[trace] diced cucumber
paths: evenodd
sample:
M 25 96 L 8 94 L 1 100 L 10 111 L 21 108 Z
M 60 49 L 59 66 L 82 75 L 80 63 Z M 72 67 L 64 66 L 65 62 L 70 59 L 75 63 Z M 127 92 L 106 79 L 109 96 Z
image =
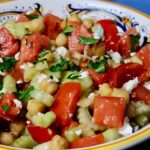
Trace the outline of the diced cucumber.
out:
M 61 72 L 52 72 L 49 70 L 44 70 L 44 73 L 50 77 L 51 76 L 55 77 L 59 79 L 61 78 Z
M 48 69 L 49 66 L 48 65 L 47 61 L 42 61 L 44 62 L 39 62 L 35 64 L 35 69 L 39 71 L 44 71 L 42 70 Z

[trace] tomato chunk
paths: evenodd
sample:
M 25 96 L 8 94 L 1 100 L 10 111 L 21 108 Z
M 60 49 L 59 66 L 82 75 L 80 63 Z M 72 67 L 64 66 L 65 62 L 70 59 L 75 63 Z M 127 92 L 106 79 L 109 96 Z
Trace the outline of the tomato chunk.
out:
M 1 46 L 0 57 L 9 56 L 14 56 L 19 50 L 19 46 L 18 42 L 15 38 L 7 29 L 3 27 L 4 28 L 0 28 L 0 44 Z
M 143 67 L 144 66 L 136 63 L 126 63 L 128 64 L 123 64 L 115 69 L 113 70 L 112 71 L 110 77 L 110 84 L 112 87 L 116 87 L 118 88 L 122 87 L 123 84 L 129 80 L 130 80 L 136 77 L 140 77 L 143 72 L 145 72 L 145 68 Z
M 71 147 L 69 148 L 81 148 L 90 146 L 94 146 L 95 145 L 104 143 L 104 138 L 102 134 L 98 134 L 96 135 L 84 137 L 80 139 L 74 140 L 76 141 L 71 142 L 69 146 Z
M 82 36 L 90 38 L 92 37 L 92 34 L 88 32 L 88 30 L 84 25 L 80 25 L 82 26 L 76 28 L 76 30 L 71 34 L 73 35 L 69 36 L 68 40 L 68 44 L 69 50 L 76 51 L 80 52 L 78 53 L 83 53 L 83 52 L 85 45 L 86 44 L 80 44 L 79 41 L 79 36 Z
M 52 14 L 48 13 L 47 15 L 46 13 L 45 20 L 45 30 L 44 34 L 46 35 L 51 39 L 55 39 L 60 31 L 62 30 L 60 23 L 61 23 L 61 19 L 57 17 Z
M 28 125 L 27 128 L 31 136 L 35 141 L 39 143 L 43 143 L 48 141 L 52 139 L 55 134 L 56 133 L 52 130 L 47 128 L 39 127 L 41 126 Z
M 19 55 L 21 62 L 34 62 L 37 58 L 38 55 L 41 51 L 42 50 L 45 48 L 45 49 L 49 48 L 50 41 L 48 37 L 44 35 L 41 35 L 37 33 L 33 34 L 29 36 L 25 36 L 22 41 L 21 44 L 21 48 L 20 57 Z
M 150 90 L 146 89 L 142 84 L 140 84 L 133 90 L 132 94 L 132 98 L 136 101 L 143 101 L 147 104 L 150 104 Z
M 16 96 L 13 94 L 12 94 L 7 93 L 3 95 L 0 101 L 0 118 L 1 118 L 5 119 L 9 121 L 13 120 L 15 116 L 17 116 L 20 112 L 21 108 L 18 108 L 15 103 L 14 100 L 15 98 L 16 100 Z M 8 107 L 8 110 L 5 110 L 4 107 Z
M 125 107 L 126 106 L 124 98 L 116 97 L 103 97 L 97 96 L 96 98 L 95 96 L 94 107 L 94 123 L 101 126 L 106 126 L 112 128 L 117 128 L 122 127 L 124 123 Z
M 56 115 L 56 121 L 58 125 L 62 126 L 66 126 L 70 124 L 75 111 L 77 105 L 76 105 L 79 99 L 81 92 L 81 87 L 80 83 L 72 82 L 67 82 L 69 83 L 64 83 L 60 88 L 56 94 L 55 100 L 54 104 L 53 104 L 51 109 Z
M 135 35 L 133 36 L 138 35 L 139 35 L 139 34 L 136 29 L 135 27 L 133 28 L 131 28 L 124 33 L 121 37 L 119 41 L 119 51 L 121 55 L 126 57 L 127 55 L 128 57 L 131 51 L 132 46 L 132 42 L 130 36 L 131 35 Z M 138 42 L 136 46 L 135 44 L 135 49 L 133 50 L 135 50 L 138 44 L 139 44 Z
M 145 46 L 135 55 L 143 61 L 143 65 L 147 68 L 150 68 L 150 46 Z
M 103 20 L 98 21 L 98 22 L 102 27 L 104 31 L 104 37 L 105 35 L 104 43 L 106 51 L 111 51 L 109 50 L 118 51 L 118 43 L 119 37 L 117 27 L 114 21 L 112 20 L 105 20 L 107 19 Z

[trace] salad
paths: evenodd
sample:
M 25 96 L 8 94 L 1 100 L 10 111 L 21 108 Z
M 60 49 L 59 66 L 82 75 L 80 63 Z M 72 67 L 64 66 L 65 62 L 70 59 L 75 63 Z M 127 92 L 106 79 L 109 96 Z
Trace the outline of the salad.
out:
M 150 46 L 147 44 L 140 46 L 140 34 L 134 27 L 129 29 L 122 34 L 119 33 L 115 21 L 107 19 L 102 20 L 98 20 L 87 18 L 82 19 L 79 15 L 74 14 L 65 19 L 62 19 L 52 14 L 41 15 L 39 11 L 35 10 L 30 10 L 19 15 L 13 20 L 8 20 L 5 24 L 0 27 L 0 144 L 12 146 L 20 148 L 47 149 L 56 150 L 70 148 L 80 148 L 87 147 L 115 140 L 133 133 L 150 123 Z

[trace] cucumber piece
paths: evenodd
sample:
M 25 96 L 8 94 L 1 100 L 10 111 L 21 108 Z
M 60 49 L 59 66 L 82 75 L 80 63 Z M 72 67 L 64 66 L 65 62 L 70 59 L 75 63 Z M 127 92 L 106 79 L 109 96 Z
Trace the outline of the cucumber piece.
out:
M 44 73 L 50 77 L 51 76 L 55 77 L 59 79 L 61 78 L 61 72 L 51 72 L 51 71 L 46 69 L 46 70 L 43 71 Z

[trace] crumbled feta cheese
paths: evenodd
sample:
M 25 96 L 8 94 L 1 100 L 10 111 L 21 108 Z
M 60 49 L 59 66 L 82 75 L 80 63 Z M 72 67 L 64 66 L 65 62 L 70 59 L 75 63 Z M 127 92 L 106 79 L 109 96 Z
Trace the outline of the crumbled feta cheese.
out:
M 19 56 L 20 52 L 19 52 L 15 54 L 15 59 L 18 60 L 19 60 Z
M 37 79 L 38 83 L 40 83 L 43 79 L 47 78 L 47 75 L 43 73 L 39 75 Z
M 90 75 L 89 74 L 87 71 L 80 71 L 79 73 L 79 77 L 80 79 L 85 78 Z
M 127 81 L 129 82 L 124 83 L 122 88 L 128 92 L 129 92 L 129 95 L 136 86 L 137 88 L 138 82 L 139 82 L 137 77 L 132 80 Z
M 4 59 L 0 58 L 0 62 L 3 62 L 3 60 Z
M 80 128 L 79 130 L 75 131 L 76 136 L 77 135 L 81 135 L 82 131 Z
M 88 95 L 88 99 L 90 99 L 94 97 L 95 95 L 93 92 Z
M 15 104 L 17 108 L 22 108 L 22 104 L 21 101 L 17 100 L 19 99 L 14 99 L 13 101 Z
M 19 84 L 23 83 L 23 81 L 21 80 L 17 80 L 16 83 Z
M 6 74 L 5 72 L 0 71 L 0 75 L 3 76 L 7 75 Z
M 120 54 L 117 52 L 113 52 L 112 50 L 108 52 L 108 54 L 112 59 L 115 63 L 120 63 L 122 58 Z
M 143 86 L 147 89 L 150 90 L 150 81 L 146 81 L 148 82 L 145 82 Z
M 68 53 L 68 51 L 65 47 L 61 46 L 62 47 L 58 47 L 56 50 L 56 51 L 62 58 L 66 58 Z
M 92 56 L 91 59 L 93 62 L 97 62 L 99 60 L 98 57 L 99 56 Z
M 133 130 L 133 129 L 129 123 L 129 119 L 126 117 L 125 119 L 124 126 L 118 129 L 118 131 L 121 135 L 128 136 L 128 135 L 132 134 Z
M 92 27 L 93 37 L 96 39 L 103 39 L 104 35 L 104 31 L 101 25 L 100 24 L 96 24 Z
M 136 53 L 137 52 L 134 52 L 130 53 L 130 56 L 134 56 Z
M 27 67 L 31 67 L 35 66 L 31 63 L 26 63 L 20 66 L 21 69 L 25 69 Z
M 51 79 L 48 79 L 48 82 L 59 82 L 58 78 L 54 76 L 53 75 Z

